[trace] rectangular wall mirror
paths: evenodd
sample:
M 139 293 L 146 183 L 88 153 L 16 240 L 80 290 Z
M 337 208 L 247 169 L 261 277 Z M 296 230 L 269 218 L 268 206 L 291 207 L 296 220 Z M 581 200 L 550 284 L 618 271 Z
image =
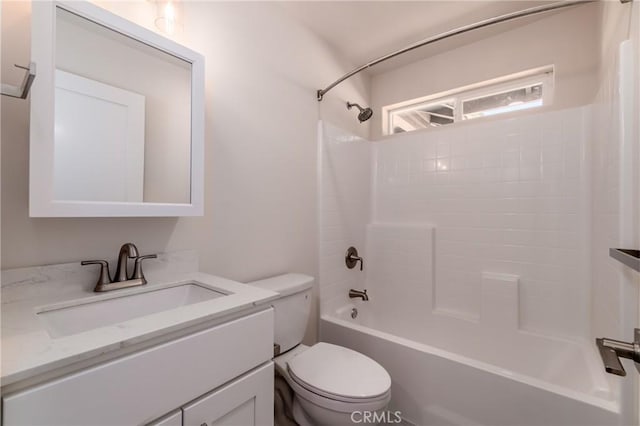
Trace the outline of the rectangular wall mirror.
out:
M 34 2 L 32 12 L 32 56 L 37 68 L 37 76 L 32 89 L 30 156 L 30 216 L 35 217 L 191 216 L 203 214 L 204 88 L 204 61 L 200 54 L 87 2 Z

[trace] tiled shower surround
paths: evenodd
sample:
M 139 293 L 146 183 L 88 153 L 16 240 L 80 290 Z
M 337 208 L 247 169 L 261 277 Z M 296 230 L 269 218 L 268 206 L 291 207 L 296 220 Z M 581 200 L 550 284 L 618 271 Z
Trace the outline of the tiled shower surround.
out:
M 346 250 L 350 246 L 356 246 L 362 256 L 366 241 L 366 228 L 370 218 L 372 145 L 363 139 L 353 136 L 326 123 L 320 122 L 318 127 L 320 188 L 318 192 L 319 196 L 320 246 L 320 298 L 321 310 L 332 309 L 345 303 L 349 288 L 363 288 L 365 275 L 346 268 L 344 260 Z
M 485 307 L 506 304 L 504 312 L 511 312 L 517 328 L 547 335 L 581 338 L 589 338 L 590 280 L 590 205 L 588 148 L 590 107 L 529 114 L 507 119 L 493 119 L 391 136 L 373 143 L 355 138 L 325 123 L 321 125 L 321 246 L 320 285 L 322 310 L 326 312 L 347 303 L 347 289 L 368 287 L 372 297 L 383 297 L 408 309 L 430 312 L 467 322 L 484 324 L 490 314 Z M 343 257 L 348 245 L 355 245 L 365 258 L 365 273 L 345 269 Z M 495 293 L 496 297 L 487 299 L 487 291 Z M 495 283 L 486 277 L 497 277 Z

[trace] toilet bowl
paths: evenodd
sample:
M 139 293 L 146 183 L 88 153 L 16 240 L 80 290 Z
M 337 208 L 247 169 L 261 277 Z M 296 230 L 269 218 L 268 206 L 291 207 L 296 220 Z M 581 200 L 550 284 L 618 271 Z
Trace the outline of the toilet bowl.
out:
M 293 412 L 295 420 L 302 426 L 313 425 L 353 425 L 352 413 L 358 413 L 371 412 L 380 411 L 388 405 L 390 398 L 390 377 L 384 368 L 371 359 L 359 353 L 346 348 L 326 343 L 319 343 L 310 347 L 299 345 L 288 352 L 275 358 L 276 369 L 285 379 L 295 393 Z
M 286 381 L 294 393 L 292 412 L 296 422 L 302 426 L 323 426 L 352 425 L 363 418 L 364 413 L 380 412 L 385 409 L 391 398 L 391 379 L 387 371 L 373 359 L 350 349 L 322 342 L 309 347 L 301 344 L 310 312 L 313 277 L 297 274 L 287 274 L 281 276 L 249 283 L 279 293 L 280 297 L 272 302 L 275 316 L 275 343 L 279 345 L 281 354 L 275 357 L 276 370 Z

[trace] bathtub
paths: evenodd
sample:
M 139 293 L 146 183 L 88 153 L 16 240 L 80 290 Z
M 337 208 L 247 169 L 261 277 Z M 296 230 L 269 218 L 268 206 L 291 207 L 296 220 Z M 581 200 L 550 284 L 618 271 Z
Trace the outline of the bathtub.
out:
M 391 410 L 399 410 L 405 423 L 419 425 L 548 426 L 585 425 L 601 426 L 623 424 L 615 392 L 611 389 L 596 351 L 586 342 L 577 342 L 522 332 L 504 335 L 490 335 L 491 331 L 481 331 L 470 322 L 441 315 L 429 315 L 435 319 L 429 322 L 411 320 L 396 312 L 386 314 L 374 310 L 385 307 L 369 302 L 358 302 L 337 308 L 320 317 L 320 340 L 351 348 L 372 357 L 384 366 L 393 378 Z M 357 318 L 351 318 L 354 307 L 358 311 Z

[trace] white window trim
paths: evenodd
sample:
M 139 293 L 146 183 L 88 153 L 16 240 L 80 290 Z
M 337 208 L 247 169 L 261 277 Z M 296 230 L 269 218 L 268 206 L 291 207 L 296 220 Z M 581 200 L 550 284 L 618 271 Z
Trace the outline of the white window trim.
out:
M 451 90 L 406 101 L 382 107 L 383 134 L 388 135 L 393 134 L 391 115 L 435 104 L 454 103 L 454 123 L 470 120 L 463 118 L 462 109 L 463 102 L 480 98 L 507 91 L 540 83 L 543 83 L 542 100 L 542 107 L 553 104 L 555 80 L 554 82 L 555 71 L 552 65 L 529 70 L 465 86 Z

